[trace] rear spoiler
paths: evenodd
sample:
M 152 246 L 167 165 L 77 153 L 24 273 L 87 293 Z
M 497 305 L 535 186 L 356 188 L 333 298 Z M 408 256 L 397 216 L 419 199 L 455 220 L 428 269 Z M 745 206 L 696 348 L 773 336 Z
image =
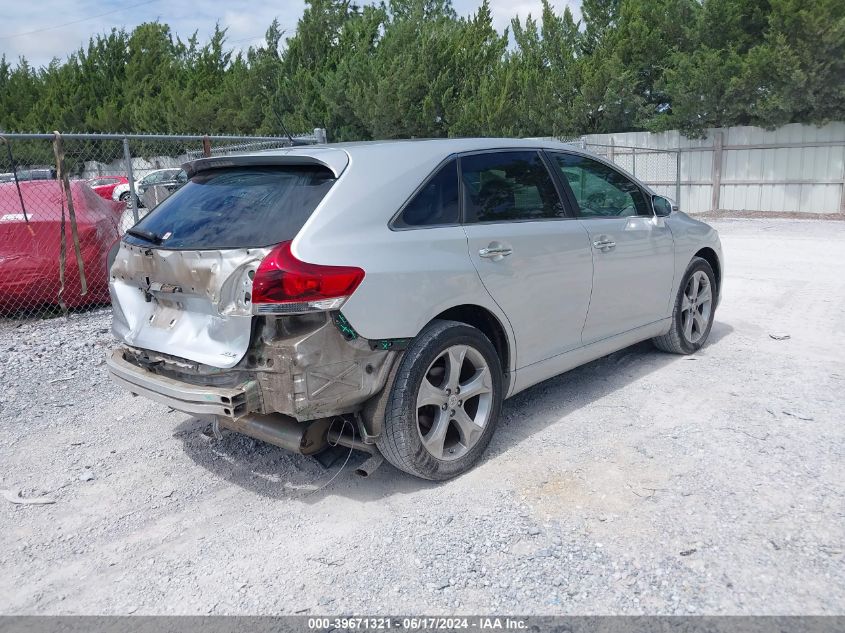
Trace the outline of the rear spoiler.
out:
M 327 168 L 333 173 L 336 178 L 344 171 L 349 162 L 348 154 L 340 149 L 318 148 L 309 151 L 301 148 L 281 152 L 202 158 L 184 163 L 182 167 L 189 178 L 200 172 L 208 170 L 232 167 L 298 165 L 315 165 Z

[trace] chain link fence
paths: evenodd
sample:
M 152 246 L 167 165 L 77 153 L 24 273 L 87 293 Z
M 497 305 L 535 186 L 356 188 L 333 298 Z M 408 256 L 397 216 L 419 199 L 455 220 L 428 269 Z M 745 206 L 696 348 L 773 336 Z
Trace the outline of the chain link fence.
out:
M 106 263 L 108 251 L 123 232 L 187 180 L 181 164 L 203 156 L 218 156 L 326 142 L 325 130 L 317 129 L 313 133 L 287 137 L 257 137 L 89 134 L 0 134 L 0 316 L 24 316 L 109 303 Z
M 657 193 L 678 202 L 681 194 L 680 150 L 643 148 L 625 146 L 605 145 L 586 142 L 582 142 L 583 148 L 614 163 L 651 187 Z
M 604 144 L 591 142 L 588 137 L 559 137 L 543 137 L 541 138 L 555 140 L 588 151 L 613 163 L 635 176 L 659 194 L 678 202 L 681 196 L 681 152 L 677 149 L 664 149 Z

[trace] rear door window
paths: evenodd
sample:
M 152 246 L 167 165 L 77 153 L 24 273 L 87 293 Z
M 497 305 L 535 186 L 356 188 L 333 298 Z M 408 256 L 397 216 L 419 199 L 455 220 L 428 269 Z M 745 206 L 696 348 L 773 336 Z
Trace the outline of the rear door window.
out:
M 514 151 L 510 152 L 493 152 L 461 157 L 461 172 L 464 194 L 465 222 L 498 222 L 562 218 L 566 215 L 550 174 L 537 151 Z
M 160 249 L 224 249 L 268 246 L 294 238 L 336 180 L 329 169 L 312 166 L 284 166 L 217 169 L 198 173 L 176 192 L 166 199 L 137 224 L 136 228 L 153 234 L 161 238 Z M 138 237 L 127 235 L 124 239 L 129 243 L 151 247 L 156 246 Z

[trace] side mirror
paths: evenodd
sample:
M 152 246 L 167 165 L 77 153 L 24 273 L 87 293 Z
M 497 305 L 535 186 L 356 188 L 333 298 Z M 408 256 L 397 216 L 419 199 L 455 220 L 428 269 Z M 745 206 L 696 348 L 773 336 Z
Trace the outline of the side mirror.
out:
M 668 217 L 673 211 L 677 211 L 679 208 L 668 199 L 662 196 L 654 195 L 652 198 L 652 203 L 655 216 L 660 217 Z

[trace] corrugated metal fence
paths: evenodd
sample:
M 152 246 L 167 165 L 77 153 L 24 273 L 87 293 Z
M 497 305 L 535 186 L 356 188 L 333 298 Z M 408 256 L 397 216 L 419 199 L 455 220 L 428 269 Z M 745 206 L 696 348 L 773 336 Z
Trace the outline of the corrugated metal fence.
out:
M 708 130 L 704 139 L 688 139 L 676 131 L 660 133 L 636 132 L 584 136 L 581 143 L 588 149 L 608 158 L 635 175 L 659 192 L 676 200 L 683 210 L 695 213 L 713 210 L 815 213 L 830 214 L 845 213 L 845 123 L 838 122 L 819 127 L 793 123 L 771 131 L 753 127 L 737 127 Z

